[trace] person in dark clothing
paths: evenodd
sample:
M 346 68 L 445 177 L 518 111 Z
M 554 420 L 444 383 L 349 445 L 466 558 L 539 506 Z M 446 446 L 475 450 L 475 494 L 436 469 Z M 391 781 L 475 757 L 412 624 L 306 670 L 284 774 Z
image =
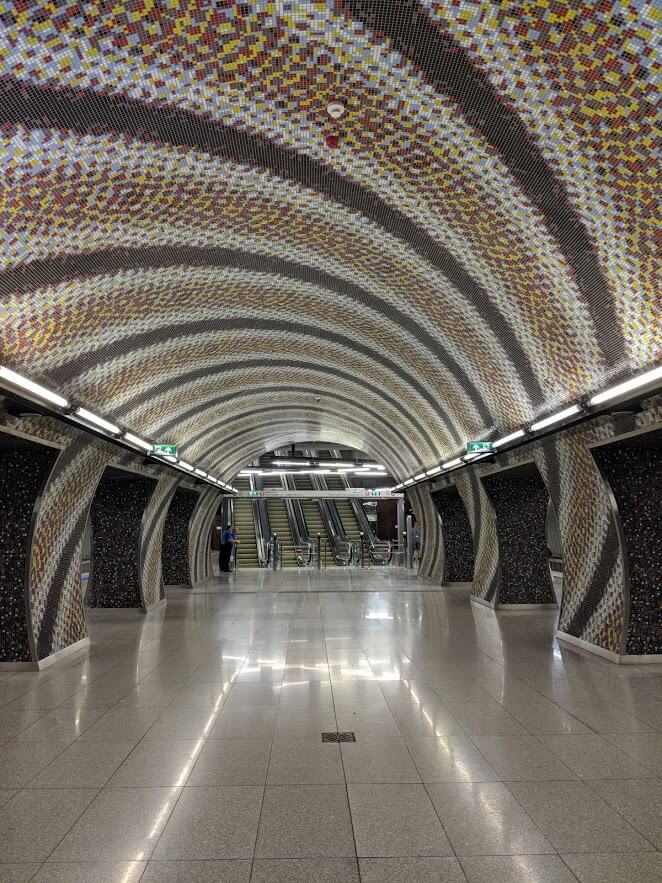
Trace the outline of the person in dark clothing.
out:
M 219 564 L 221 572 L 231 572 L 231 561 L 233 549 L 237 542 L 237 531 L 232 525 L 228 525 L 223 531 L 222 536 L 219 557 Z

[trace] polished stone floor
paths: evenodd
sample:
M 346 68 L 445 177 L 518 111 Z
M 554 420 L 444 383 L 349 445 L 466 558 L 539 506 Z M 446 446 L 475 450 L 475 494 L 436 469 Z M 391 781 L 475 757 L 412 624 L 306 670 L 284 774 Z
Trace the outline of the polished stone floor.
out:
M 45 672 L 0 673 L 0 881 L 126 883 L 164 881 L 364 881 L 412 881 L 646 883 L 662 879 L 662 666 L 619 666 L 562 649 L 553 639 L 555 611 L 498 614 L 469 603 L 466 589 L 441 590 L 407 576 L 369 570 L 353 575 L 345 593 L 341 577 L 283 576 L 253 576 L 253 594 L 247 594 L 249 573 L 209 585 L 206 593 L 170 590 L 168 606 L 146 617 L 135 611 L 90 612 L 92 649 Z M 353 731 L 356 742 L 322 744 L 321 732 Z

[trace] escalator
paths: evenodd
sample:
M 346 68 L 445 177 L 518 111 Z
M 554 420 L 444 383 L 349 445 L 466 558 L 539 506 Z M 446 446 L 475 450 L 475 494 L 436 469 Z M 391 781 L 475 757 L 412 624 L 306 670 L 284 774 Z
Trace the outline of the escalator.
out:
M 259 559 L 255 524 L 254 501 L 247 499 L 233 499 L 233 520 L 238 532 L 239 544 L 237 554 L 237 564 L 239 568 L 259 568 Z M 250 490 L 250 483 L 248 478 L 238 478 L 234 482 L 235 487 L 242 491 Z
M 291 530 L 285 499 L 275 498 L 266 498 L 266 507 L 271 535 L 277 535 L 283 546 L 283 567 L 297 567 L 297 562 L 294 547 L 294 541 Z M 262 488 L 283 488 L 281 476 L 277 475 L 264 476 L 262 479 Z
M 336 499 L 332 502 L 334 504 L 342 525 L 344 535 L 349 542 L 358 544 L 361 540 L 361 530 L 349 500 Z M 334 476 L 326 475 L 324 479 L 327 489 L 341 491 L 346 489 L 346 485 L 340 476 Z
M 313 499 L 301 499 L 299 502 L 304 519 L 308 536 L 311 542 L 316 542 L 317 534 L 321 534 L 322 544 L 329 539 L 328 532 L 325 527 L 324 519 L 321 510 L 319 502 Z M 314 490 L 313 485 L 310 477 L 306 475 L 293 475 L 294 488 L 298 490 Z M 336 567 L 336 561 L 333 555 L 329 554 L 326 559 L 327 566 Z

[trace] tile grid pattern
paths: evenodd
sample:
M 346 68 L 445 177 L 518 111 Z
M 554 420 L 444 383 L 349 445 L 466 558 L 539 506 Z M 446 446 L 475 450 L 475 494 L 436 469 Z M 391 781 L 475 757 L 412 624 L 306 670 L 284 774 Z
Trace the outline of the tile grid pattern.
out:
M 92 617 L 93 648 L 48 672 L 5 675 L 1 680 L 0 836 L 5 860 L 24 863 L 25 880 L 163 880 L 167 874 L 233 874 L 232 880 L 295 879 L 357 879 L 372 880 L 425 872 L 451 881 L 528 880 L 536 873 L 551 881 L 595 883 L 608 857 L 623 879 L 657 880 L 662 866 L 661 776 L 662 698 L 659 674 L 634 666 L 625 674 L 604 663 L 563 651 L 555 657 L 545 641 L 530 641 L 528 620 L 497 617 L 441 591 L 296 593 L 295 580 L 275 594 L 236 596 L 173 592 L 163 621 L 125 619 L 121 627 Z M 351 745 L 321 745 L 320 734 L 325 729 L 354 729 L 358 741 Z M 553 629 L 553 618 L 542 611 L 533 618 L 538 636 Z

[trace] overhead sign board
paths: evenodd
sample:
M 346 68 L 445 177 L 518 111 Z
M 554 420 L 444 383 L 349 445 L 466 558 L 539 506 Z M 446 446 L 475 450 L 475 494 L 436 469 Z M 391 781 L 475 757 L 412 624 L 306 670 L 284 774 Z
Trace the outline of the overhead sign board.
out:
M 152 453 L 155 454 L 160 455 L 177 457 L 178 453 L 178 448 L 176 444 L 156 444 L 152 446 Z
M 494 451 L 493 443 L 489 441 L 475 441 L 471 442 L 467 442 L 467 454 L 476 453 L 493 453 Z
M 236 496 L 240 498 L 278 498 L 311 499 L 336 499 L 359 498 L 372 498 L 391 499 L 403 497 L 401 493 L 393 493 L 387 489 L 380 489 L 348 488 L 341 490 L 291 490 L 283 488 L 267 488 L 259 490 L 250 490 L 240 491 Z

